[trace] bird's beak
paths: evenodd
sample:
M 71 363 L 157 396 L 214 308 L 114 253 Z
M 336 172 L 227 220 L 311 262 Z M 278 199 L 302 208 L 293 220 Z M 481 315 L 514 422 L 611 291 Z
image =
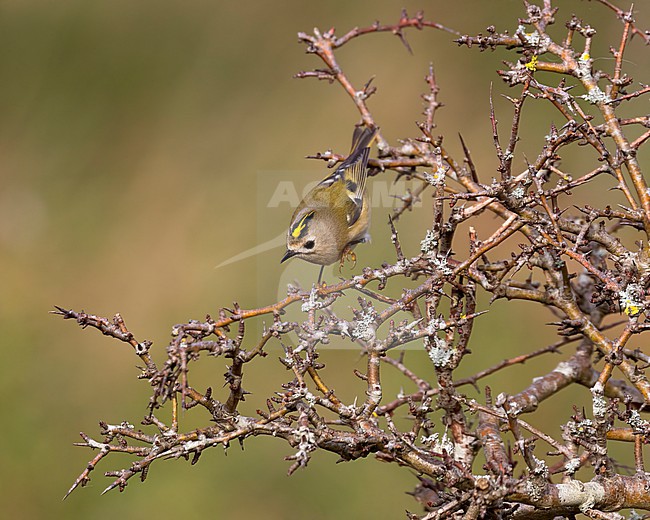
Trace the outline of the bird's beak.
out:
M 287 250 L 281 260 L 280 263 L 282 263 L 299 253 L 297 251 L 293 251 L 288 249 Z

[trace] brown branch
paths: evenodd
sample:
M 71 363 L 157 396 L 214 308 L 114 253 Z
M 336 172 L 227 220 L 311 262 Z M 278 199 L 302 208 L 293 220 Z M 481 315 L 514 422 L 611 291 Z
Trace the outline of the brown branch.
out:
M 592 54 L 601 35 L 575 15 L 569 18 L 561 41 L 547 31 L 559 16 L 551 0 L 536 5 L 528 1 L 512 35 L 488 26 L 484 34 L 459 36 L 457 43 L 483 50 L 501 47 L 514 58 L 498 73 L 507 86 L 521 89 L 513 98 L 513 116 L 503 134 L 490 88 L 489 117 L 500 177 L 494 178 L 494 167 L 472 157 L 462 137 L 460 158 L 442 135 L 433 135 L 434 119 L 441 102 L 439 84 L 430 64 L 420 130 L 392 146 L 379 135 L 379 157 L 369 159 L 369 183 L 391 171 L 416 183 L 416 187 L 402 194 L 388 226 L 373 234 L 388 234 L 394 250 L 389 263 L 359 268 L 357 275 L 306 291 L 289 285 L 286 296 L 271 304 L 248 309 L 236 304 L 219 310 L 217 316 L 174 325 L 160 368 L 151 361 L 150 342 L 136 341 L 119 314 L 110 319 L 57 307 L 54 313 L 131 345 L 146 366 L 141 376 L 152 384 L 142 431 L 127 423 L 100 426 L 101 442 L 82 433 L 83 446 L 97 451 L 67 493 L 90 482 L 90 472 L 112 453 L 125 453 L 132 461 L 121 469 L 105 473 L 113 479 L 107 489 L 124 489 L 136 474 L 144 481 L 154 461 L 181 458 L 195 463 L 205 450 L 263 435 L 286 442 L 289 475 L 306 466 L 315 451 L 329 451 L 348 461 L 373 455 L 385 462 L 408 467 L 419 476 L 415 497 L 425 508 L 424 518 L 554 518 L 579 514 L 611 520 L 622 507 L 650 508 L 650 479 L 645 472 L 642 447 L 650 438 L 650 422 L 643 417 L 650 399 L 649 356 L 640 350 L 648 325 L 650 198 L 638 156 L 650 138 L 648 114 L 634 112 L 649 90 L 645 83 L 629 94 L 626 55 L 640 33 L 631 15 L 602 0 L 624 22 L 622 36 L 615 42 L 613 73 L 595 70 Z M 367 100 L 378 92 L 370 82 L 355 88 L 337 53 L 342 46 L 373 33 L 395 34 L 410 51 L 405 32 L 430 28 L 452 32 L 443 25 L 403 13 L 397 24 L 354 28 L 337 37 L 334 30 L 299 35 L 300 41 L 326 65 L 297 75 L 325 80 L 347 93 L 365 125 L 377 126 Z M 481 332 L 475 332 L 475 321 L 486 313 L 488 301 L 511 307 L 522 302 L 555 316 L 557 341 L 540 349 L 533 319 L 516 355 L 486 368 L 471 353 L 489 345 L 481 334 L 494 326 L 487 317 Z M 556 422 L 534 426 L 521 417 L 570 386 L 591 397 L 591 407 L 557 400 Z M 267 395 L 248 395 L 243 384 L 253 376 L 249 363 L 279 363 L 284 370 Z M 343 343 L 361 352 L 366 369 L 333 370 L 322 362 L 324 347 Z M 397 218 L 427 194 L 431 194 L 428 216 L 412 222 L 428 222 L 426 235 L 414 242 Z M 208 356 L 225 358 L 228 367 L 202 391 L 194 384 L 195 366 Z M 506 368 L 516 366 L 529 384 L 511 397 L 500 388 Z M 550 370 L 539 363 L 525 363 L 580 339 L 580 343 Z M 532 104 L 560 116 L 565 125 L 559 128 L 549 120 L 533 126 L 527 118 Z M 494 374 L 492 388 L 485 388 L 485 405 L 467 395 L 483 378 Z M 522 140 L 538 148 L 518 171 L 515 153 Z M 626 441 L 627 457 L 620 463 L 610 455 L 610 440 Z M 208 417 L 203 427 L 188 429 L 188 418 L 195 408 Z M 334 166 L 346 158 L 329 150 L 312 156 Z M 361 380 L 360 391 L 335 392 L 347 377 Z M 595 478 L 584 482 L 575 480 L 578 470 L 592 464 Z M 243 415 L 243 400 L 261 400 L 254 416 Z M 596 190 L 617 189 L 625 206 Z M 350 289 L 361 295 L 351 308 L 343 297 Z M 267 356 L 273 343 L 282 346 L 281 356 Z M 514 328 L 508 322 L 495 332 L 509 335 Z M 622 106 L 632 114 L 623 119 L 618 111 Z M 541 442 L 550 445 L 552 453 L 537 448 Z M 291 306 L 292 322 L 282 317 Z M 623 321 L 607 318 L 619 312 Z M 625 465 L 636 473 L 625 477 Z M 510 137 L 502 144 L 498 132 Z M 551 476 L 564 473 L 561 483 Z

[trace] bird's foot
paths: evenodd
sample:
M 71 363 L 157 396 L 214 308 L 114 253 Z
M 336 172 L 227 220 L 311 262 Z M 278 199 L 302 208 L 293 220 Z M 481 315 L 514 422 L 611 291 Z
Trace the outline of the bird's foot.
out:
M 340 261 L 339 266 L 339 275 L 346 261 L 349 260 L 353 262 L 352 268 L 356 267 L 357 258 L 356 255 L 352 249 L 346 246 L 346 247 L 343 251 Z

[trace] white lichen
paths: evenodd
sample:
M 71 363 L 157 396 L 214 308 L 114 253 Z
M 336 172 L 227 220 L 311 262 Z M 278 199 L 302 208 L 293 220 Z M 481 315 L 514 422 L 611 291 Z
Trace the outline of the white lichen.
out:
M 454 442 L 447 436 L 447 432 L 445 432 L 441 439 L 439 433 L 434 433 L 429 436 L 423 436 L 421 440 L 423 444 L 430 446 L 434 452 L 441 453 L 445 452 L 449 455 L 454 454 L 455 447 Z
M 133 430 L 135 426 L 127 421 L 123 421 L 118 425 L 114 425 L 108 424 L 104 427 L 108 433 L 112 433 L 116 432 L 119 434 L 121 429 L 128 429 Z
M 424 173 L 425 180 L 431 185 L 435 187 L 442 186 L 445 184 L 446 170 L 442 168 L 438 168 L 437 170 L 431 173 Z
M 524 198 L 526 191 L 522 184 L 520 184 L 514 188 L 511 192 L 512 197 L 519 200 Z
M 318 397 L 311 393 L 306 385 L 305 386 L 301 386 L 299 390 L 295 394 L 295 398 L 298 400 L 302 398 L 312 407 L 318 402 Z
M 541 54 L 542 53 L 545 52 L 549 45 L 551 41 L 549 37 L 541 34 L 536 30 L 532 32 L 526 32 L 526 27 L 520 24 L 515 32 L 515 35 L 520 35 L 527 45 L 537 48 Z
M 287 368 L 291 368 L 294 364 L 294 360 L 292 356 L 287 352 L 285 355 L 283 362 Z
M 86 442 L 88 446 L 94 449 L 104 450 L 108 450 L 109 449 L 109 445 L 108 444 L 100 443 L 94 440 L 95 439 L 87 438 Z
M 532 458 L 535 463 L 535 467 L 532 470 L 534 475 L 538 475 L 544 478 L 548 478 L 549 473 L 549 469 L 545 461 L 537 458 L 535 455 L 532 455 Z
M 522 413 L 523 413 L 523 408 L 522 404 L 516 401 L 509 403 L 509 405 L 507 409 L 507 415 L 511 417 L 516 417 Z
M 580 458 L 576 457 L 574 457 L 566 462 L 565 465 L 565 472 L 571 475 L 575 473 L 581 466 L 581 462 Z
M 591 494 L 586 501 L 579 505 L 579 509 L 581 512 L 586 514 L 588 511 L 592 510 L 595 505 L 595 498 Z
M 309 452 L 316 450 L 316 439 L 314 434 L 308 427 L 304 425 L 299 427 L 297 432 L 299 436 L 298 450 L 292 458 L 296 460 L 300 466 L 306 466 L 310 457 Z
M 577 368 L 571 363 L 564 361 L 559 363 L 554 370 L 554 371 L 562 374 L 568 378 L 573 379 L 577 376 Z
M 531 470 L 531 478 L 526 480 L 526 491 L 533 500 L 539 500 L 544 495 L 546 483 L 549 475 L 549 469 L 545 461 L 539 459 L 532 454 L 532 458 L 535 465 Z
M 447 257 L 437 256 L 431 259 L 431 261 L 435 268 L 441 273 L 446 276 L 453 275 L 454 271 L 447 262 Z
M 630 415 L 628 422 L 634 431 L 634 433 L 641 434 L 647 434 L 650 428 L 650 422 L 646 420 L 642 419 L 638 411 L 633 410 Z
M 644 309 L 644 289 L 639 284 L 633 283 L 629 283 L 624 290 L 618 293 L 620 306 L 624 313 L 629 316 L 632 317 L 638 316 Z
M 580 78 L 591 78 L 591 63 L 589 54 L 583 53 L 577 62 L 576 76 Z
M 437 318 L 431 318 L 426 328 L 426 332 L 430 335 L 435 335 L 436 332 L 440 330 L 444 330 L 448 327 L 445 321 L 442 317 Z
M 354 328 L 351 333 L 351 338 L 369 341 L 375 337 L 375 320 L 376 314 L 373 309 L 369 309 L 361 314 L 360 318 L 356 320 Z
M 604 418 L 607 410 L 607 402 L 603 396 L 603 395 L 597 392 L 592 391 L 592 404 L 594 417 L 600 418 Z
M 430 337 L 432 343 L 428 350 L 428 354 L 435 367 L 439 368 L 443 368 L 447 366 L 453 355 L 453 349 L 448 346 L 445 340 L 434 335 Z
M 323 302 L 316 301 L 317 295 L 317 291 L 316 286 L 313 286 L 308 298 L 302 305 L 301 308 L 302 312 L 308 312 L 314 309 L 319 309 L 323 307 Z
M 426 254 L 430 254 L 437 248 L 438 242 L 436 237 L 430 228 L 427 232 L 425 237 L 420 243 L 422 253 Z
M 537 46 L 539 45 L 541 40 L 540 35 L 538 31 L 534 31 L 530 33 L 523 32 L 521 33 L 527 43 L 532 46 Z
M 592 419 L 585 419 L 578 422 L 569 421 L 567 424 L 567 428 L 571 434 L 576 435 L 581 435 L 586 434 L 590 435 L 594 433 L 594 427 Z
M 579 97 L 593 104 L 606 103 L 611 102 L 611 98 L 597 86 L 595 86 L 586 94 Z
M 238 415 L 235 420 L 235 426 L 239 429 L 244 429 L 250 427 L 252 423 L 256 422 L 253 418 L 241 415 Z
M 199 434 L 197 440 L 192 441 L 188 441 L 182 444 L 183 450 L 187 453 L 201 448 L 205 448 L 205 442 L 207 438 L 204 434 Z

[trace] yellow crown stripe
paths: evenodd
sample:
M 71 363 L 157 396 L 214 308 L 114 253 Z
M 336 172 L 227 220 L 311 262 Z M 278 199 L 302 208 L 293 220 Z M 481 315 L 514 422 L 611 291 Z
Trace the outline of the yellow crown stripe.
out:
M 299 237 L 306 226 L 306 221 L 313 216 L 315 212 L 311 211 L 302 217 L 302 218 L 298 223 L 293 229 L 291 233 L 291 237 L 297 238 Z

